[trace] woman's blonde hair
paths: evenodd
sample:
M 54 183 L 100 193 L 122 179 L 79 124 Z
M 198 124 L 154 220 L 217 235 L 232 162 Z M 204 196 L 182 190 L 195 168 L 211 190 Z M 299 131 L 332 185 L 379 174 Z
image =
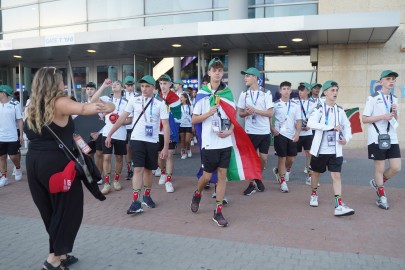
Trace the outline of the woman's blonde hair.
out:
M 63 82 L 63 77 L 61 72 L 54 67 L 43 67 L 38 70 L 33 78 L 32 87 L 32 91 L 30 97 L 30 103 L 27 110 L 27 117 L 26 121 L 29 128 L 35 132 L 40 134 L 43 127 L 52 123 L 55 115 L 55 103 L 56 99 L 64 95 L 64 92 L 60 90 L 60 83 Z

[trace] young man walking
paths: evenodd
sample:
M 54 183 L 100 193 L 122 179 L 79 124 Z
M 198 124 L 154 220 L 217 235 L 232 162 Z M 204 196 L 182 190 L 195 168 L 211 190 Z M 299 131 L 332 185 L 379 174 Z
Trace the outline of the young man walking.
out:
M 336 104 L 339 88 L 337 83 L 330 80 L 323 84 L 322 89 L 325 96 L 325 100 L 315 108 L 308 121 L 308 127 L 316 131 L 313 140 L 310 152 L 311 156 L 310 168 L 313 172 L 312 176 L 311 185 L 312 191 L 310 199 L 310 206 L 315 207 L 319 206 L 318 199 L 318 182 L 320 174 L 325 172 L 327 168 L 331 173 L 331 177 L 333 181 L 334 200 L 335 204 L 334 213 L 335 216 L 346 216 L 354 214 L 354 210 L 343 203 L 342 198 L 342 193 L 341 172 L 343 161 L 343 153 L 342 146 L 347 144 L 352 137 L 350 123 L 342 107 Z
M 258 85 L 258 80 L 260 76 L 260 71 L 253 67 L 251 67 L 241 73 L 244 77 L 245 84 L 248 88 L 247 90 L 241 93 L 238 103 L 239 112 L 239 116 L 245 119 L 245 130 L 256 150 L 258 149 L 261 165 L 262 172 L 266 164 L 270 145 L 270 120 L 273 114 L 273 105 L 271 92 L 263 88 Z M 256 189 L 260 192 L 264 191 L 265 187 L 261 180 L 255 179 L 251 179 L 247 188 L 243 193 L 244 195 L 249 196 L 255 193 Z
M 401 156 L 397 133 L 398 123 L 398 98 L 390 92 L 393 87 L 399 74 L 390 70 L 384 70 L 380 76 L 380 80 L 381 90 L 377 91 L 372 95 L 368 97 L 362 118 L 363 123 L 368 124 L 368 158 L 374 160 L 374 177 L 370 182 L 370 186 L 374 189 L 377 194 L 377 199 L 376 203 L 379 208 L 388 210 L 389 206 L 384 184 L 391 178 L 395 176 L 401 169 Z M 389 147 L 379 147 L 379 134 L 388 134 L 391 146 Z M 388 160 L 389 166 L 386 170 L 385 166 L 385 160 Z

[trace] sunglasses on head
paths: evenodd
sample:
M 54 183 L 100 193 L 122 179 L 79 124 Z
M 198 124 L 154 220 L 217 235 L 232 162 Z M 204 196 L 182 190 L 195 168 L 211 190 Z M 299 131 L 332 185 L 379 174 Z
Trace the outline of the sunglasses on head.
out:
M 44 69 L 53 69 L 53 75 L 55 75 L 57 68 L 52 66 L 48 66 L 50 67 L 41 67 Z

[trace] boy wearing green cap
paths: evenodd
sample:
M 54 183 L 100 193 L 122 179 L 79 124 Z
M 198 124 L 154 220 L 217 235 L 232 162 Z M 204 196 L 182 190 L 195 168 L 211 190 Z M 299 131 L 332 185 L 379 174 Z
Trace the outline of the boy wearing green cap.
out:
M 8 185 L 7 172 L 7 154 L 16 167 L 14 175 L 16 181 L 20 181 L 22 178 L 22 171 L 20 165 L 20 158 L 19 153 L 20 145 L 23 144 L 23 126 L 21 106 L 17 101 L 13 100 L 13 89 L 8 85 L 0 85 L 0 113 L 1 117 L 0 126 L 0 171 L 1 169 L 0 187 Z M 18 125 L 20 134 L 17 134 L 16 121 Z
M 175 93 L 177 94 L 179 98 L 180 98 L 183 93 L 185 93 L 183 88 L 184 84 L 184 82 L 183 81 L 179 79 L 180 80 L 176 80 L 173 82 L 174 88 Z
M 396 129 L 399 125 L 397 121 L 398 115 L 398 98 L 390 92 L 395 85 L 396 79 L 399 75 L 395 72 L 390 70 L 384 70 L 380 76 L 380 80 L 381 90 L 377 91 L 372 95 L 368 97 L 362 118 L 363 123 L 368 124 L 368 158 L 374 160 L 374 178 L 370 180 L 370 186 L 374 189 L 377 194 L 377 199 L 376 203 L 379 208 L 388 210 L 389 206 L 384 184 L 391 178 L 395 176 L 401 169 L 401 156 Z M 390 140 L 391 146 L 384 149 L 379 148 L 379 134 L 388 134 Z M 385 160 L 389 161 L 389 167 L 385 170 Z
M 260 72 L 256 68 L 252 67 L 240 72 L 244 77 L 244 82 L 247 87 L 249 87 L 246 91 L 242 92 L 238 100 L 239 116 L 245 119 L 245 130 L 255 148 L 259 153 L 262 172 L 266 164 L 270 143 L 270 123 L 269 118 L 271 118 L 273 114 L 273 105 L 271 92 L 263 88 L 258 85 L 258 80 L 260 76 Z M 255 179 L 251 179 L 247 188 L 243 193 L 244 195 L 249 196 L 255 193 L 256 189 L 260 192 L 264 191 L 265 187 L 261 180 Z
M 131 143 L 132 157 L 134 165 L 134 174 L 132 180 L 132 202 L 126 214 L 134 214 L 143 212 L 142 204 L 152 209 L 157 206 L 151 198 L 152 178 L 152 170 L 156 170 L 158 158 L 159 137 L 160 124 L 162 124 L 164 132 L 164 147 L 160 153 L 159 158 L 166 159 L 168 155 L 170 132 L 168 119 L 169 115 L 164 102 L 159 97 L 155 97 L 153 93 L 155 89 L 156 82 L 152 76 L 146 75 L 139 80 L 142 96 L 131 97 L 124 111 L 107 135 L 106 144 L 109 145 L 112 140 L 111 137 L 120 126 L 126 122 L 126 118 L 133 115 L 134 121 L 139 119 L 131 134 Z M 142 203 L 140 201 L 140 195 L 143 183 L 144 190 Z
M 125 157 L 125 159 L 127 166 L 127 173 L 126 180 L 131 180 L 133 175 L 133 168 L 131 152 L 130 145 L 130 138 L 131 134 L 130 133 L 132 126 L 131 124 L 127 125 L 126 126 L 127 134 L 126 141 L 127 153 Z M 124 98 L 128 101 L 130 98 L 137 95 L 134 91 L 134 77 L 132 76 L 126 76 L 124 80 L 124 84 L 125 90 L 123 93 Z
M 122 187 L 119 181 L 120 176 L 123 166 L 123 156 L 127 155 L 126 142 L 126 129 L 124 125 L 119 128 L 118 132 L 115 132 L 112 138 L 112 142 L 110 147 L 107 147 L 105 143 L 106 138 L 119 116 L 123 114 L 125 108 L 128 102 L 122 95 L 123 83 L 119 80 L 113 82 L 109 79 L 105 79 L 102 85 L 93 96 L 91 99 L 92 104 L 101 100 L 105 102 L 112 102 L 115 106 L 115 110 L 105 116 L 105 122 L 106 124 L 103 129 L 102 138 L 103 163 L 104 179 L 105 184 L 101 192 L 105 195 L 111 192 L 112 188 L 110 183 L 111 177 L 111 162 L 113 151 L 115 156 L 115 171 L 113 183 L 113 187 L 115 191 L 120 191 Z M 110 86 L 112 87 L 112 96 L 102 96 L 103 92 Z M 130 119 L 126 120 L 125 124 L 131 123 Z
M 310 206 L 315 207 L 319 206 L 318 199 L 318 192 L 317 194 L 319 176 L 328 169 L 331 173 L 333 184 L 335 206 L 334 213 L 335 216 L 346 216 L 354 214 L 354 210 L 347 206 L 342 201 L 341 169 L 343 162 L 343 153 L 342 146 L 347 144 L 352 137 L 350 123 L 342 107 L 336 104 L 339 88 L 337 83 L 333 81 L 328 81 L 323 84 L 322 89 L 325 99 L 322 104 L 318 104 L 311 114 L 308 120 L 307 126 L 315 131 L 313 141 L 310 152 L 311 156 L 310 169 L 313 171 L 311 183 L 312 191 L 310 199 Z
M 321 104 L 321 97 L 320 92 L 322 85 L 323 84 L 316 83 L 312 83 L 311 85 L 310 92 L 311 90 L 311 95 L 310 99 L 317 104 Z
M 302 152 L 303 148 L 305 153 L 306 159 L 306 166 L 304 172 L 308 174 L 306 178 L 306 184 L 311 186 L 311 180 L 312 174 L 309 168 L 311 156 L 310 153 L 310 149 L 312 144 L 313 136 L 312 130 L 307 126 L 309 116 L 317 105 L 315 101 L 309 98 L 310 90 L 312 87 L 307 83 L 303 83 L 298 86 L 299 94 L 298 102 L 301 108 L 302 126 L 297 144 L 297 153 Z

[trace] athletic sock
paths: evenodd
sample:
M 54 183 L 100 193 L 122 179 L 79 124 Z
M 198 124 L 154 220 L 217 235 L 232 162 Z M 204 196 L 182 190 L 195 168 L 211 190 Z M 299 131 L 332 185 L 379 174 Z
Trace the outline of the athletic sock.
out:
M 150 196 L 151 190 L 151 188 L 146 186 L 144 186 L 144 196 Z
M 223 202 L 224 201 L 216 201 L 216 208 L 215 212 L 217 213 L 221 213 L 222 212 Z
M 133 189 L 133 201 L 139 201 L 139 194 L 141 190 L 139 189 Z
M 166 182 L 171 182 L 171 174 L 168 174 L 166 178 Z
M 105 175 L 104 178 L 106 184 L 109 184 L 110 178 L 110 173 L 109 173 Z
M 312 188 L 312 194 L 310 195 L 315 195 L 316 197 L 317 193 L 317 186 L 316 188 Z
M 281 175 L 280 176 L 280 183 L 286 182 L 285 181 L 285 174 Z
M 385 196 L 385 191 L 384 186 L 379 186 L 377 189 L 377 193 L 379 197 L 384 196 Z
M 383 175 L 383 183 L 387 182 L 389 179 L 390 178 L 388 178 Z
M 115 181 L 118 181 L 120 176 L 120 173 L 115 173 L 114 178 Z
M 202 193 L 196 190 L 194 195 L 197 197 L 201 197 L 202 194 L 200 194 Z
M 335 208 L 337 208 L 337 207 L 342 205 L 342 199 L 341 195 L 336 195 L 334 196 L 335 202 Z

